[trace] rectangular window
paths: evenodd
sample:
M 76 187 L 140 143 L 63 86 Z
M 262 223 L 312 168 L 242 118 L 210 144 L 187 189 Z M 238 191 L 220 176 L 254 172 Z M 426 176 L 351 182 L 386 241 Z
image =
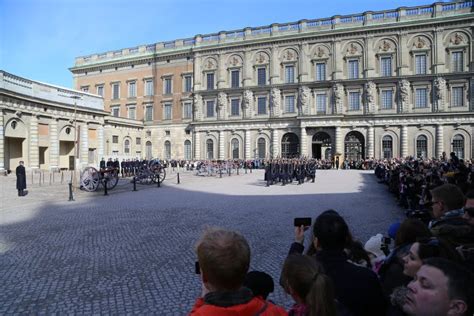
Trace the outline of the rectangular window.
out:
M 214 88 L 214 73 L 207 73 L 206 77 L 207 79 L 207 90 L 214 90 L 215 86 Z
M 117 135 L 113 135 L 112 138 L 112 143 L 117 144 L 118 144 L 118 136 Z
M 134 106 L 129 106 L 128 109 L 128 118 L 131 119 L 135 119 L 136 117 L 136 107 Z
M 451 53 L 452 57 L 452 71 L 455 72 L 460 72 L 464 71 L 463 58 L 463 52 L 461 51 L 457 51 L 459 52 L 453 52 Z
M 326 63 L 316 63 L 316 81 L 322 81 L 326 80 Z
M 115 107 L 111 107 L 111 112 L 112 116 L 117 117 L 119 117 L 120 107 L 118 106 L 113 106 Z
M 153 96 L 154 94 L 154 87 L 153 80 L 151 79 L 145 81 L 145 96 Z
M 191 119 L 192 117 L 192 103 L 190 102 L 185 102 L 183 106 L 183 119 Z
M 349 111 L 356 111 L 360 110 L 360 92 L 349 92 Z
M 240 71 L 238 70 L 232 70 L 231 73 L 231 87 L 234 88 L 238 88 L 240 84 L 239 85 L 240 79 Z
M 428 106 L 427 101 L 427 89 L 425 88 L 417 88 L 419 89 L 415 89 L 415 107 L 418 108 L 425 108 Z
M 295 81 L 294 75 L 295 76 L 294 70 L 294 66 L 292 65 L 288 65 L 286 66 L 285 67 L 285 83 L 294 83 Z
M 268 98 L 264 97 L 258 97 L 257 100 L 257 106 L 258 106 L 257 110 L 259 115 L 262 115 L 267 114 L 266 108 L 267 109 L 266 103 L 267 105 L 266 99 Z
M 103 97 L 104 93 L 104 87 L 102 84 L 101 86 L 97 86 L 97 95 L 99 95 Z
M 348 78 L 351 79 L 355 79 L 359 78 L 359 61 L 354 59 L 348 61 Z
M 464 106 L 464 88 L 462 87 L 453 87 L 452 90 L 451 105 L 454 107 L 460 107 Z
M 147 105 L 145 109 L 145 121 L 152 121 L 153 119 L 153 105 Z
M 316 94 L 316 109 L 317 113 L 326 113 L 326 102 L 327 98 L 325 93 L 323 94 Z
M 393 105 L 393 91 L 391 90 L 382 90 L 381 93 L 381 108 L 384 109 L 392 109 Z
M 141 139 L 142 138 L 138 137 L 136 139 L 136 145 L 141 145 Z
M 285 99 L 285 112 L 288 113 L 294 113 L 295 111 L 295 96 L 291 95 L 292 96 L 286 96 Z
M 120 84 L 118 83 L 114 83 L 112 86 L 112 99 L 114 99 L 115 100 L 120 98 Z
M 136 83 L 134 80 L 133 82 L 129 82 L 128 87 L 128 97 L 131 98 L 135 98 L 136 96 Z
M 231 99 L 231 115 L 234 116 L 239 116 L 240 114 L 240 99 Z
M 206 102 L 206 111 L 207 117 L 214 117 L 214 102 L 213 100 L 209 100 L 207 101 Z
M 258 85 L 261 86 L 266 85 L 266 68 L 262 67 L 257 69 L 257 77 Z
M 419 75 L 422 74 L 426 74 L 427 72 L 426 58 L 426 54 L 417 54 L 419 55 L 415 55 L 415 74 Z
M 172 79 L 170 78 L 165 78 L 164 81 L 164 94 L 172 94 Z
M 385 76 L 384 77 L 388 76 L 392 76 L 392 57 L 381 57 L 380 62 L 380 68 L 381 76 Z
M 192 90 L 192 81 L 191 81 L 192 79 L 191 75 L 187 75 L 185 76 L 184 77 L 184 92 L 191 92 Z
M 171 120 L 172 104 L 170 103 L 165 103 L 164 106 L 164 120 Z

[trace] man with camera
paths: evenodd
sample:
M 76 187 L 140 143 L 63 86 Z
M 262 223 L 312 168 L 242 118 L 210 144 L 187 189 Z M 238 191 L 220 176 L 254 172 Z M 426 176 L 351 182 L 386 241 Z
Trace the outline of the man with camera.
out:
M 196 267 L 201 276 L 202 286 L 202 296 L 197 299 L 190 315 L 253 315 L 259 315 L 263 316 L 276 315 L 288 315 L 284 309 L 258 297 L 254 296 L 251 290 L 243 286 L 244 281 L 250 264 L 250 248 L 245 238 L 236 232 L 219 229 L 211 229 L 206 231 L 198 242 L 196 248 L 198 263 Z

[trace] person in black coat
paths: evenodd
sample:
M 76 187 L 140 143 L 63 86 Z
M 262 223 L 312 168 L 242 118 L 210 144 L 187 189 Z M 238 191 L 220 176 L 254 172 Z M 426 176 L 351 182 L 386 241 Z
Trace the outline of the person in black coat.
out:
M 23 161 L 20 161 L 19 164 L 16 169 L 16 174 L 17 180 L 16 185 L 18 192 L 18 196 L 24 196 L 26 195 L 24 191 L 26 188 L 26 174 L 25 170 L 24 163 Z

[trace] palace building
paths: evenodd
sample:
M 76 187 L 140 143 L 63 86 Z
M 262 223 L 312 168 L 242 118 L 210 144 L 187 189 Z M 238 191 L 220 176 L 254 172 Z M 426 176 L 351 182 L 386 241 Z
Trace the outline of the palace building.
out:
M 370 11 L 358 14 L 239 29 L 123 49 L 77 58 L 72 69 L 75 87 L 86 97 L 80 101 L 99 99 L 103 106 L 92 120 L 81 118 L 88 131 L 97 130 L 97 146 L 82 149 L 81 158 L 96 147 L 96 156 L 127 158 L 148 157 L 191 159 L 265 158 L 302 156 L 332 159 L 338 155 L 340 159 L 385 158 L 413 156 L 431 158 L 453 151 L 461 158 L 473 157 L 474 93 L 472 27 L 474 20 L 472 1 L 456 1 L 382 11 Z M 16 114 L 6 108 L 3 121 L 5 140 L 3 146 L 18 144 L 18 137 L 9 141 L 12 131 L 8 124 Z M 66 123 L 60 114 L 48 130 L 57 134 Z M 44 149 L 29 149 L 36 162 Z M 48 147 L 51 157 L 58 151 L 55 146 Z M 44 116 L 32 114 L 38 125 Z M 28 145 L 44 148 L 30 139 Z M 40 133 L 29 127 L 30 136 Z M 90 139 L 96 134 L 89 132 Z

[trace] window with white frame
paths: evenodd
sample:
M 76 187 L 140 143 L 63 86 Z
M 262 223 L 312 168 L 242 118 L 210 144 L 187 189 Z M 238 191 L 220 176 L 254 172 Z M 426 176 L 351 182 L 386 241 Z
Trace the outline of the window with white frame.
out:
M 384 109 L 392 109 L 393 107 L 393 90 L 391 89 L 387 90 L 382 90 L 381 93 L 381 108 Z
M 187 140 L 184 143 L 184 159 L 187 160 L 191 160 L 192 158 L 192 150 L 191 141 Z
M 415 91 L 415 108 L 425 108 L 428 106 L 428 102 L 427 97 L 428 97 L 427 90 L 426 88 L 416 88 Z
M 230 73 L 231 77 L 231 88 L 238 88 L 240 85 L 240 70 L 236 69 L 230 71 L 232 72 Z
M 349 108 L 348 106 L 349 111 L 356 111 L 360 110 L 360 92 L 358 91 L 354 92 L 349 92 Z
M 129 154 L 130 152 L 130 141 L 129 139 L 125 139 L 124 144 L 124 152 L 125 154 Z
M 427 156 L 427 147 L 428 149 L 427 142 L 427 138 L 425 135 L 421 135 L 417 137 L 416 142 L 416 157 L 419 158 L 426 158 Z
M 289 95 L 285 96 L 285 112 L 288 113 L 294 113 L 295 111 L 295 96 L 293 95 Z
M 214 77 L 214 73 L 207 73 L 206 76 L 207 90 L 214 90 L 215 88 Z
M 240 114 L 240 99 L 231 99 L 231 116 L 239 116 Z
M 261 96 L 257 97 L 257 113 L 258 115 L 262 115 L 267 114 L 267 98 L 264 96 Z
M 393 157 L 393 144 L 392 137 L 388 135 L 385 135 L 382 139 L 382 144 L 383 158 L 386 159 L 392 159 Z
M 416 75 L 425 74 L 427 73 L 427 55 L 425 54 L 416 54 L 415 57 L 415 73 Z
M 97 95 L 99 95 L 103 97 L 104 95 L 104 86 L 102 85 L 98 85 L 96 88 Z
M 206 116 L 210 118 L 210 117 L 214 117 L 215 109 L 214 100 L 207 100 L 206 103 Z
M 392 76 L 392 57 L 390 56 L 384 56 L 380 58 L 380 70 L 381 76 L 387 77 L 388 76 Z
M 214 144 L 213 140 L 209 139 L 206 142 L 206 151 L 207 155 L 206 156 L 208 160 L 214 159 Z
M 115 100 L 120 98 L 120 83 L 113 83 L 112 86 L 112 99 L 114 99 Z
M 451 93 L 451 106 L 454 107 L 460 107 L 464 106 L 464 88 L 462 87 L 453 87 Z
M 127 117 L 130 119 L 135 119 L 136 117 L 136 107 L 135 105 L 131 105 L 127 107 L 127 113 L 128 111 Z
M 169 160 L 170 158 L 171 160 L 171 142 L 169 141 L 165 141 L 164 148 L 165 146 L 165 159 Z
M 146 105 L 145 110 L 145 121 L 152 121 L 153 119 L 153 105 Z
M 285 69 L 285 83 L 294 83 L 295 81 L 295 66 L 293 65 L 286 65 L 284 69 Z
M 319 62 L 317 63 L 316 64 L 316 78 L 315 76 L 316 81 L 322 81 L 326 80 L 326 63 L 324 62 Z
M 128 83 L 128 97 L 131 98 L 135 98 L 136 96 L 136 81 L 132 81 Z
M 326 113 L 327 104 L 326 103 L 327 97 L 326 93 L 317 93 L 316 96 L 316 112 L 319 113 Z
M 114 106 L 111 106 L 111 115 L 115 117 L 119 117 L 120 113 L 120 106 L 118 105 Z
M 192 76 L 190 75 L 185 75 L 184 78 L 184 92 L 191 92 L 192 90 Z
M 451 59 L 452 71 L 455 72 L 460 72 L 464 71 L 463 58 L 463 52 L 461 51 L 455 51 L 451 52 Z
M 165 103 L 164 106 L 164 120 L 171 120 L 172 116 L 172 104 L 170 103 Z
M 464 157 L 464 139 L 463 135 L 459 134 L 457 134 L 453 137 L 453 141 L 452 143 L 453 147 L 453 151 L 456 155 L 458 158 L 463 159 Z
M 145 81 L 145 96 L 153 96 L 154 94 L 154 84 L 153 79 L 148 79 L 146 80 Z
M 172 94 L 172 78 L 170 77 L 166 77 L 168 78 L 164 78 L 164 94 L 169 95 L 167 94 Z
M 359 60 L 357 59 L 349 59 L 348 62 L 348 78 L 351 79 L 355 79 L 359 78 Z
M 260 67 L 258 68 L 257 69 L 257 84 L 260 86 L 266 85 L 267 84 L 266 73 L 266 68 L 264 67 Z
M 191 119 L 192 117 L 192 103 L 190 102 L 185 102 L 183 105 L 183 119 Z
M 232 160 L 233 159 L 238 159 L 239 157 L 239 143 L 238 139 L 235 138 L 231 140 Z

